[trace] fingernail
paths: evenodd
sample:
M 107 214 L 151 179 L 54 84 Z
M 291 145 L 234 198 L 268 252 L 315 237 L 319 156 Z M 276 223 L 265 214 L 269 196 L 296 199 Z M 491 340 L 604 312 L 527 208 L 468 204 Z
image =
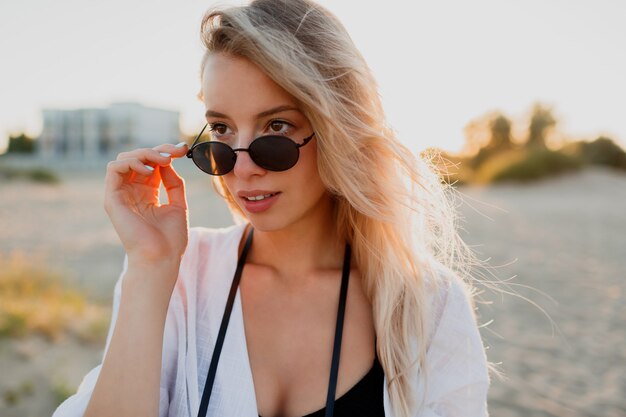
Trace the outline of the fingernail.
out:
M 176 145 L 174 145 L 178 148 L 182 147 L 186 145 L 186 142 L 181 142 Z
M 170 157 L 171 155 L 170 153 L 160 152 L 160 155 L 164 157 Z
M 151 171 L 154 171 L 154 167 L 148 165 L 144 165 L 145 167 Z

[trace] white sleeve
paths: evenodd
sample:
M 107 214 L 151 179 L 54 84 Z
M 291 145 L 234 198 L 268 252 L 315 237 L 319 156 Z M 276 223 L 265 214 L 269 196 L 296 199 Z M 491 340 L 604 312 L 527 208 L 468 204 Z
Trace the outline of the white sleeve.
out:
M 449 280 L 449 288 L 446 294 L 441 315 L 427 352 L 428 371 L 425 403 L 419 417 L 488 417 L 487 402 L 487 394 L 490 383 L 486 355 L 465 284 L 457 276 Z
M 101 363 L 86 374 L 79 386 L 77 392 L 73 395 L 69 397 L 62 403 L 58 407 L 51 417 L 82 417 L 85 412 L 96 384 L 103 363 Z M 103 362 L 110 344 L 118 314 L 121 297 L 122 281 L 128 266 L 128 259 L 126 255 L 123 264 L 123 269 L 115 285 L 114 291 L 111 322 L 107 338 L 103 356 Z M 165 417 L 167 413 L 169 402 L 167 389 L 160 387 L 160 394 L 159 417 Z

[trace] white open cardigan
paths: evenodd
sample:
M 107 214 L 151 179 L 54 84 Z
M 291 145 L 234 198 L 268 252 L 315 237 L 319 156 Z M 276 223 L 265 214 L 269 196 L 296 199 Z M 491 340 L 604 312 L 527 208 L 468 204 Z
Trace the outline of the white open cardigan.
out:
M 237 261 L 239 244 L 245 225 L 237 225 L 222 229 L 191 228 L 188 245 L 182 260 L 178 279 L 171 297 L 165 322 L 160 389 L 160 416 L 193 417 L 197 416 L 209 364 Z M 416 413 L 415 417 L 483 417 L 488 415 L 486 400 L 489 383 L 486 355 L 469 302 L 465 285 L 456 277 L 450 277 L 438 296 L 433 298 L 432 319 L 436 325 L 431 332 L 427 354 L 428 378 L 424 408 Z M 235 300 L 219 364 L 207 415 L 223 417 L 258 417 L 253 380 L 247 352 L 240 295 L 238 290 Z M 76 393 L 63 402 L 52 417 L 74 417 L 83 416 L 98 378 L 102 365 L 98 365 L 85 376 Z M 116 321 L 121 297 L 121 283 L 127 267 L 125 259 L 122 273 L 115 286 L 112 319 L 104 351 L 103 360 L 106 355 Z M 384 400 L 385 416 L 393 417 L 388 394 L 385 377 Z M 425 388 L 415 383 L 416 398 L 421 398 Z

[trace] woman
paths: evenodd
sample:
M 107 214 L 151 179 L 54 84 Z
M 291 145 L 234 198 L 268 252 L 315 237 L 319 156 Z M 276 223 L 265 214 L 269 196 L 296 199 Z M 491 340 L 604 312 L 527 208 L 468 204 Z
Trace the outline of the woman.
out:
M 87 374 L 77 393 L 60 406 L 54 416 L 146 415 L 275 416 L 485 416 L 489 381 L 486 358 L 474 317 L 471 294 L 462 279 L 472 257 L 454 229 L 454 213 L 436 174 L 398 142 L 386 123 L 373 76 L 341 24 L 325 9 L 307 0 L 257 0 L 247 6 L 212 11 L 204 17 L 201 32 L 207 50 L 202 62 L 200 96 L 205 105 L 210 142 L 160 146 L 120 154 L 107 168 L 105 208 L 128 254 L 115 292 L 113 317 L 102 365 Z M 188 227 L 184 183 L 171 166 L 172 159 L 187 156 L 213 177 L 239 223 L 222 231 Z M 158 190 L 162 181 L 167 191 L 169 204 L 159 205 Z

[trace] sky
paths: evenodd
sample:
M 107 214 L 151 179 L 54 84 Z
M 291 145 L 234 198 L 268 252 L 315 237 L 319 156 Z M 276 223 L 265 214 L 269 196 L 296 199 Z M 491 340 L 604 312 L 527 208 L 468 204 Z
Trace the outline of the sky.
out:
M 464 143 L 463 129 L 471 120 L 493 111 L 503 111 L 521 128 L 525 125 L 532 105 L 538 102 L 552 107 L 561 133 L 574 139 L 593 139 L 602 133 L 626 146 L 626 2 L 613 0 L 501 0 L 375 1 L 322 0 L 318 1 L 339 17 L 375 74 L 390 124 L 395 128 L 401 141 L 415 152 L 433 146 L 457 153 Z M 42 108 L 105 107 L 113 102 L 132 101 L 181 112 L 181 131 L 191 135 L 203 125 L 203 105 L 195 98 L 199 88 L 199 67 L 202 51 L 198 30 L 203 13 L 213 5 L 245 3 L 239 1 L 155 0 L 1 0 L 0 13 L 0 150 L 5 146 L 8 135 L 23 132 L 37 137 L 42 127 Z

